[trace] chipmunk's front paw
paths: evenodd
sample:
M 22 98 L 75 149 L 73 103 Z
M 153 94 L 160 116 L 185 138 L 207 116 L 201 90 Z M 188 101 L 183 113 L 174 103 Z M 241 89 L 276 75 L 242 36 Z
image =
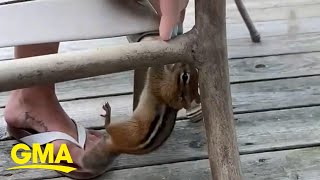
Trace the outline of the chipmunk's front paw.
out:
M 111 108 L 108 102 L 106 102 L 102 107 L 102 108 L 104 111 L 104 113 L 99 116 L 105 117 L 110 116 L 111 112 Z
M 107 101 L 102 107 L 103 111 L 104 109 L 104 114 L 101 114 L 101 116 L 105 118 L 105 126 L 108 126 L 110 124 L 111 114 L 111 107 Z

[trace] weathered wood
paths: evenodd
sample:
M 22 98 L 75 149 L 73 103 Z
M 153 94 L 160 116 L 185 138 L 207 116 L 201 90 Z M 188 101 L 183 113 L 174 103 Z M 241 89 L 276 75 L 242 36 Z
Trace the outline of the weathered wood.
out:
M 309 77 L 290 79 L 285 79 L 269 81 L 244 83 L 231 85 L 232 95 L 233 99 L 234 113 L 238 114 L 247 112 L 266 111 L 272 109 L 283 109 L 295 107 L 300 107 L 311 106 L 320 104 L 320 80 L 318 76 L 313 77 Z M 132 112 L 133 95 L 128 95 L 105 97 L 61 102 L 62 106 L 71 117 L 83 124 L 91 124 L 95 127 L 102 127 L 104 122 L 99 120 L 99 115 L 102 111 L 101 108 L 104 102 L 109 101 L 112 108 L 112 116 L 117 117 L 130 116 Z M 178 115 L 179 119 L 187 118 L 185 110 L 181 110 Z M 3 109 L 0 109 L 0 118 L 3 122 L 2 118 L 3 114 Z M 5 129 L 4 124 L 0 124 L 1 129 Z M 210 108 L 214 110 L 214 107 Z M 4 136 L 2 133 L 0 136 Z M 98 118 L 98 120 L 94 119 Z
M 320 53 L 306 53 L 304 54 L 285 55 L 253 58 L 247 58 L 229 61 L 230 73 L 230 79 L 231 83 L 236 83 L 250 81 L 265 80 L 297 77 L 302 76 L 309 76 L 319 74 L 320 70 Z M 86 98 L 104 96 L 108 96 L 126 94 L 131 94 L 133 91 L 133 70 L 119 73 L 105 75 L 66 82 L 58 83 L 56 86 L 56 90 L 60 101 L 64 101 L 82 98 Z M 4 107 L 8 97 L 8 92 L 0 93 L 0 107 Z
M 302 33 L 305 28 L 311 29 L 313 27 L 308 28 L 307 24 L 298 24 L 302 21 L 299 21 L 299 18 L 320 16 L 318 11 L 319 7 L 319 0 L 306 0 L 302 1 L 298 0 L 286 0 L 276 1 L 278 0 L 260 1 L 246 0 L 245 4 L 248 10 L 250 11 L 251 17 L 255 22 L 262 32 L 263 36 L 270 34 L 277 35 L 276 30 L 279 25 L 284 31 L 287 25 L 287 21 L 283 21 L 283 25 L 282 23 L 277 21 L 276 27 L 272 21 L 274 20 L 289 20 L 289 15 L 290 9 L 296 13 L 298 31 Z M 60 53 L 63 52 L 73 50 L 81 50 L 90 48 L 94 48 L 113 44 L 114 45 L 120 43 L 127 43 L 126 37 L 116 37 L 118 38 L 99 39 L 93 40 L 77 41 L 65 42 L 61 43 Z M 233 0 L 229 0 L 227 4 L 228 11 L 227 12 L 227 23 L 239 23 L 234 26 L 228 25 L 227 32 L 228 38 L 232 39 L 241 37 L 242 38 L 248 38 L 248 34 L 246 28 L 242 22 L 242 19 Z M 190 1 L 187 9 L 186 16 L 186 20 L 184 24 L 184 29 L 190 29 L 194 24 L 194 1 Z M 13 48 L 0 48 L 0 59 L 8 59 L 13 57 Z M 270 31 L 273 26 L 274 30 L 274 34 Z M 313 23 L 314 27 L 313 28 L 317 28 L 316 23 Z M 306 19 L 301 22 L 308 21 L 308 19 Z M 286 33 L 282 31 L 281 34 Z M 269 16 L 265 16 L 266 13 Z M 308 23 L 312 25 L 312 22 Z M 260 22 L 257 21 L 264 21 Z
M 291 12 L 295 14 L 298 21 L 300 19 L 305 19 L 313 17 L 318 17 L 320 16 L 320 12 L 316 10 L 318 10 L 320 6 L 319 0 L 317 4 L 307 4 L 296 6 L 288 6 L 282 7 L 277 4 L 270 8 L 252 8 L 249 10 L 251 17 L 252 20 L 256 23 L 268 22 L 270 23 L 277 20 L 290 20 L 290 14 Z M 239 17 L 239 12 L 233 10 L 231 11 L 227 11 L 227 24 L 231 27 L 230 23 L 231 24 L 237 24 L 242 22 L 243 21 L 241 17 L 240 15 Z M 245 6 L 248 7 L 248 4 L 246 0 L 245 2 Z M 300 2 L 305 2 L 304 0 Z
M 56 93 L 60 101 L 67 101 L 79 99 L 92 98 L 104 96 L 123 95 L 128 94 L 132 94 L 133 90 L 133 71 L 126 71 L 124 72 L 104 75 L 88 78 L 80 79 L 66 82 L 58 83 L 56 85 Z M 8 99 L 9 92 L 2 92 L 0 95 L 0 107 L 4 107 Z
M 267 1 L 261 0 L 246 0 L 244 1 L 247 9 L 251 11 L 253 9 L 265 9 L 277 7 L 291 7 L 307 5 L 319 4 L 319 0 L 306 0 L 300 1 L 302 0 L 271 0 Z M 236 4 L 235 6 L 234 0 L 227 0 L 227 11 L 233 10 L 236 11 L 237 9 Z
M 248 114 L 236 115 L 236 121 L 238 140 L 241 154 L 247 154 L 268 151 L 288 149 L 292 148 L 313 146 L 320 143 L 319 137 L 320 133 L 319 129 L 320 125 L 320 107 L 306 108 Z M 185 161 L 207 158 L 207 146 L 204 127 L 202 123 L 192 123 L 186 120 L 184 121 L 178 121 L 176 127 L 167 142 L 156 152 L 142 156 L 123 156 L 117 160 L 113 165 L 114 169 L 128 168 Z M 18 171 L 12 171 L 11 175 L 2 178 L 6 179 L 28 179 L 35 178 L 44 179 L 50 177 L 56 177 L 59 175 L 51 171 L 35 170 L 20 170 Z M 0 169 L 2 175 L 10 173 L 10 171 L 4 171 L 5 168 L 13 166 L 12 160 L 10 158 L 10 147 L 17 141 L 2 141 L 0 144 L 2 148 L 0 152 L 0 158 L 2 166 Z M 98 117 L 92 118 L 92 122 L 85 127 L 90 126 L 97 122 Z M 266 170 L 260 173 L 270 176 L 270 172 Z M 147 176 L 144 172 L 142 175 Z
M 62 53 L 75 51 L 86 50 L 95 48 L 111 46 L 128 44 L 128 40 L 124 37 L 116 37 L 114 38 L 109 38 L 95 39 L 89 40 L 71 41 L 61 42 L 60 45 L 59 49 L 59 53 Z M 13 59 L 14 57 L 14 49 L 13 47 L 9 47 L 7 48 L 0 48 L 0 59 Z
M 255 23 L 262 22 L 267 22 L 271 23 L 275 20 L 289 20 L 289 12 L 291 11 L 295 12 L 298 19 L 302 18 L 311 17 L 320 17 L 320 12 L 316 10 L 319 8 L 320 2 L 317 0 L 302 0 L 304 1 L 298 0 L 290 1 L 286 0 L 280 1 L 273 0 L 265 1 L 260 0 L 256 1 L 249 0 L 245 0 L 244 3 L 247 9 L 250 13 L 251 18 Z M 243 20 L 239 13 L 236 5 L 233 0 L 227 0 L 227 10 L 226 14 L 227 18 L 226 20 L 227 26 L 227 32 L 234 31 L 234 30 L 230 24 L 238 24 L 243 25 Z M 194 1 L 189 1 L 189 3 L 186 12 L 186 20 L 184 24 L 184 28 L 187 29 L 191 28 L 194 23 Z M 233 39 L 233 36 L 228 36 Z M 300 28 L 304 28 L 301 25 Z M 263 30 L 262 26 L 260 30 Z M 267 16 L 264 14 L 268 14 Z
M 303 28 L 307 28 L 309 32 L 315 32 L 311 29 L 316 29 L 320 28 L 314 24 L 306 19 L 305 24 L 309 24 L 313 26 L 301 26 L 296 30 L 302 33 L 300 34 L 290 33 L 292 34 L 288 35 L 287 25 L 271 24 L 274 28 L 278 27 L 283 30 L 279 33 L 284 35 L 274 37 L 272 36 L 268 37 L 263 37 L 264 39 L 263 43 L 254 45 L 248 39 L 248 33 L 246 35 L 245 26 L 243 25 L 236 27 L 244 30 L 239 30 L 238 33 L 244 32 L 246 37 L 243 39 L 228 39 L 228 57 L 233 59 L 238 58 L 250 57 L 255 56 L 266 56 L 284 54 L 293 53 L 312 52 L 320 50 L 320 38 L 319 33 L 310 33 L 305 34 L 302 30 Z M 109 47 L 112 45 L 125 44 L 124 39 L 118 39 L 113 43 L 107 43 L 114 39 L 110 39 L 110 41 L 103 39 L 96 44 L 95 45 L 95 41 L 90 41 L 86 46 L 86 41 L 72 44 L 72 46 L 69 46 L 70 43 L 64 43 L 60 51 L 61 52 L 67 52 L 81 50 L 86 50 L 92 48 L 96 48 L 101 47 L 105 45 Z M 2 51 L 0 48 L 0 59 L 7 59 L 12 58 L 13 53 L 12 48 L 9 48 L 10 52 L 6 49 Z M 260 29 L 268 29 L 267 27 L 263 27 Z M 106 40 L 106 44 L 102 43 Z M 236 31 L 233 33 L 236 34 Z
M 231 26 L 228 26 L 228 58 L 239 58 L 255 56 L 264 56 L 291 53 L 312 52 L 319 51 L 320 42 L 319 41 L 319 34 L 320 30 L 318 25 L 320 18 L 306 18 L 301 20 L 291 21 L 283 20 L 267 22 L 255 22 L 256 26 L 259 27 L 264 40 L 262 44 L 253 45 L 248 39 L 249 35 L 244 24 L 235 24 Z M 123 36 L 119 38 L 103 39 L 87 41 L 67 42 L 61 43 L 60 52 L 66 52 L 96 48 L 107 46 L 110 47 L 114 45 L 122 45 L 127 44 L 126 40 Z M 13 58 L 13 48 L 0 48 L 0 59 L 8 59 Z M 233 39 L 235 38 L 243 38 L 241 39 Z M 292 46 L 293 43 L 296 46 Z
M 241 180 L 241 174 L 240 161 L 236 135 L 233 118 L 231 92 L 229 82 L 229 74 L 227 48 L 226 25 L 226 4 L 225 0 L 216 1 L 214 0 L 208 0 L 206 1 L 196 1 L 195 8 L 195 17 L 197 36 L 193 50 L 194 54 L 194 59 L 199 69 L 199 83 L 203 116 L 206 132 L 210 165 L 212 178 L 215 180 Z
M 248 58 L 240 59 L 229 61 L 230 77 L 231 83 L 237 83 L 249 81 L 257 81 L 286 78 L 291 78 L 295 77 L 304 76 L 316 75 L 320 73 L 320 53 L 303 53 L 301 54 L 283 55 L 252 58 Z
M 320 30 L 319 26 L 315 26 L 320 22 L 320 17 L 300 18 L 295 17 L 294 11 L 291 12 L 292 16 L 287 19 L 283 20 L 266 21 L 260 22 L 254 22 L 255 25 L 259 30 L 260 35 L 263 36 L 264 39 L 269 36 L 296 36 L 301 34 L 310 33 L 316 33 L 320 32 Z M 229 41 L 239 39 L 250 39 L 249 34 L 247 30 L 247 27 L 243 23 L 241 24 L 228 24 L 227 27 L 227 37 Z M 191 26 L 190 28 L 186 28 L 186 30 L 188 30 L 192 28 Z
M 147 42 L 133 43 L 123 46 L 110 47 L 72 53 L 58 54 L 25 58 L 23 60 L 15 61 L 4 61 L 0 62 L 0 91 L 6 91 L 18 88 L 29 87 L 38 84 L 54 83 L 106 74 L 114 73 L 139 68 L 147 67 L 158 64 L 168 64 L 178 62 L 192 61 L 192 57 L 191 52 L 186 44 L 189 40 L 189 34 L 182 35 L 168 43 L 163 41 L 152 41 Z
M 314 77 L 298 78 L 294 79 L 278 80 L 270 81 L 270 83 L 267 81 L 258 82 L 254 83 L 247 83 L 237 84 L 231 87 L 232 89 L 232 93 L 234 109 L 238 113 L 250 112 L 257 111 L 262 111 L 274 109 L 293 108 L 291 107 L 307 106 L 319 104 L 318 98 L 320 94 L 318 89 L 320 84 L 320 79 L 316 76 Z M 248 85 L 253 85 L 247 88 L 246 86 Z
M 255 22 L 256 26 L 260 28 L 259 29 L 265 40 L 269 36 L 278 36 L 280 35 L 287 36 L 289 31 L 291 34 L 291 36 L 286 38 L 291 41 L 296 37 L 306 33 L 320 32 L 319 26 L 316 25 L 319 24 L 319 17 L 301 18 L 297 12 L 296 13 L 297 19 L 290 19 L 289 15 L 285 9 L 280 9 L 276 12 L 282 12 L 286 18 L 282 20 L 271 21 L 267 19 L 262 22 Z M 127 41 L 125 37 L 119 37 L 117 38 L 101 39 L 93 40 L 65 42 L 61 43 L 60 52 L 66 52 L 100 47 L 107 46 L 123 44 L 127 44 Z M 243 23 L 236 24 L 227 24 L 227 34 L 229 47 L 229 55 L 232 51 L 232 54 L 240 50 L 236 48 L 230 49 L 230 45 L 234 46 L 236 42 L 233 42 L 234 39 L 245 38 L 241 45 L 245 47 L 248 46 L 248 49 L 253 46 L 249 40 L 248 42 L 249 35 L 247 31 L 246 27 Z M 13 58 L 13 48 L 0 48 L 0 59 L 8 59 Z M 187 16 L 184 25 L 184 29 L 187 31 L 193 27 L 194 23 L 194 12 L 189 19 Z M 274 12 L 267 12 L 272 15 L 264 16 L 265 13 L 261 13 L 261 10 L 257 10 L 257 13 L 252 15 L 252 17 L 266 17 L 273 16 Z M 314 11 L 319 14 L 318 7 L 314 10 L 310 10 L 305 9 L 301 11 L 310 13 Z M 285 47 L 278 46 L 276 42 L 272 44 L 278 48 L 276 49 L 282 49 Z M 264 47 L 264 43 L 256 46 L 260 47 Z M 251 51 L 247 50 L 246 53 L 250 56 Z M 235 16 L 239 18 L 239 14 L 237 11 Z M 303 51 L 309 51 L 307 50 L 300 50 Z M 299 50 L 298 46 L 296 50 Z M 279 41 L 284 41 L 280 39 Z M 316 45 L 315 47 L 320 47 Z M 272 54 L 272 51 L 269 52 Z
M 245 155 L 241 157 L 243 176 L 244 179 L 249 180 L 318 180 L 320 176 L 320 147 L 315 148 L 301 149 L 276 152 L 271 152 L 259 154 Z M 187 178 L 191 180 L 209 180 L 211 179 L 208 159 L 203 160 L 177 163 L 131 169 L 120 170 L 106 173 L 97 179 L 119 180 L 117 179 L 126 180 L 136 179 L 143 180 L 161 180 L 165 179 L 176 180 L 185 180 Z M 52 180 L 67 180 L 69 179 L 64 177 L 62 178 L 56 178 Z
M 312 52 L 319 51 L 320 41 L 320 33 L 309 33 L 307 34 L 303 34 L 299 35 L 291 34 L 291 36 L 282 36 L 268 37 L 264 37 L 263 45 L 256 45 L 248 44 L 248 39 L 230 40 L 228 43 L 228 57 L 234 59 L 250 57 L 265 56 L 285 54 L 293 54 L 305 52 Z
M 243 0 L 235 0 L 235 2 L 244 21 L 249 31 L 252 41 L 257 43 L 261 41 L 261 39 L 260 35 L 251 19 L 251 18 L 245 6 L 242 1 Z
M 276 2 L 272 1 L 271 2 L 267 1 L 261 1 L 255 2 L 249 1 L 245 1 L 245 5 L 249 10 L 252 17 L 254 21 L 266 21 L 284 19 L 288 19 L 288 11 L 291 10 L 297 13 L 297 17 L 301 18 L 306 17 L 310 17 L 319 16 L 319 11 L 317 11 L 316 5 L 320 3 L 315 0 L 309 0 L 301 2 L 297 1 L 290 1 L 284 0 L 286 1 L 280 1 Z M 242 38 L 247 38 L 248 36 L 246 29 L 243 25 L 242 20 L 237 10 L 233 1 L 230 1 L 227 5 L 229 10 L 227 13 L 227 23 L 241 23 L 237 24 L 245 31 L 240 31 Z M 185 29 L 189 29 L 193 26 L 194 22 L 194 10 L 193 1 L 190 1 L 189 5 L 187 9 L 187 14 L 185 24 Z M 235 28 L 228 27 L 227 31 L 231 30 L 237 32 L 240 30 L 235 27 Z M 263 14 L 270 14 L 267 16 L 263 16 Z M 302 28 L 305 26 L 300 26 L 298 27 Z M 261 30 L 266 29 L 261 27 Z M 295 6 L 300 5 L 299 8 Z M 310 6 L 308 7 L 302 7 L 304 6 Z M 232 34 L 237 35 L 237 33 Z M 260 12 L 263 11 L 263 13 Z

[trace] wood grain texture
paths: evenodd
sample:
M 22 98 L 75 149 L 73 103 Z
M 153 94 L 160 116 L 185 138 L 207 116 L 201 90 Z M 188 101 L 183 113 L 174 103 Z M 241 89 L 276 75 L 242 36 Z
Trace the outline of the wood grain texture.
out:
M 281 6 L 277 4 L 271 7 L 262 8 L 262 5 L 258 8 L 251 8 L 248 5 L 247 1 L 244 1 L 246 7 L 247 7 L 252 19 L 255 23 L 266 22 L 270 22 L 278 20 L 289 20 L 291 15 L 289 14 L 294 13 L 297 19 L 307 18 L 314 17 L 318 17 L 320 16 L 320 12 L 316 10 L 320 8 L 320 3 L 318 0 L 317 4 L 305 4 L 297 6 L 293 5 L 294 6 Z M 234 10 L 232 11 L 227 11 L 227 17 L 226 22 L 229 24 L 237 24 L 242 22 L 241 16 L 239 16 L 239 12 L 238 12 Z M 306 2 L 304 1 L 300 1 L 304 3 Z
M 260 34 L 257 30 L 246 8 L 242 0 L 235 0 L 235 2 L 238 8 L 240 14 L 243 19 L 243 20 L 247 27 L 252 41 L 256 43 L 261 42 L 261 38 Z
M 207 140 L 208 152 L 211 174 L 214 180 L 242 180 L 239 152 L 237 141 L 237 137 L 234 122 L 229 74 L 227 47 L 226 24 L 226 0 L 219 1 L 211 0 L 206 1 L 196 1 L 195 6 L 195 17 L 197 37 L 194 42 L 193 53 L 195 63 L 199 70 L 199 85 L 203 118 Z M 240 10 L 243 14 L 244 7 L 240 6 Z
M 272 79 L 286 78 L 302 76 L 309 76 L 320 73 L 320 53 L 305 53 L 303 54 L 285 55 L 254 58 L 247 58 L 229 61 L 230 79 L 231 83 L 235 83 L 247 81 L 265 80 Z M 105 75 L 89 78 L 60 83 L 56 84 L 56 90 L 60 101 L 73 100 L 73 99 L 93 97 L 106 96 L 125 94 L 131 94 L 133 91 L 133 71 L 127 71 L 125 72 Z M 8 97 L 8 92 L 0 93 L 0 107 L 4 107 Z
M 184 34 L 167 43 L 163 41 L 153 41 L 136 43 L 132 43 L 128 45 L 118 46 L 111 48 L 100 48 L 84 51 L 59 54 L 53 54 L 42 56 L 22 58 L 18 61 L 0 61 L 0 91 L 2 92 L 19 88 L 29 87 L 35 85 L 41 85 L 49 83 L 54 83 L 67 81 L 77 79 L 126 71 L 149 66 L 174 63 L 179 62 L 186 62 L 192 60 L 191 50 L 189 44 L 190 34 Z
M 248 81 L 252 81 L 284 78 L 290 78 L 302 76 L 306 76 L 315 75 L 320 73 L 320 53 L 303 53 L 299 54 L 285 55 L 250 58 L 238 59 L 233 61 L 229 61 L 230 79 L 231 83 L 236 83 Z
M 297 19 L 303 18 L 314 17 L 320 17 L 320 12 L 316 10 L 320 4 L 319 0 L 309 1 L 310 0 L 296 1 L 297 0 L 291 1 L 277 1 L 273 0 L 269 1 L 264 1 L 260 0 L 256 1 L 248 0 L 243 1 L 243 2 L 247 9 L 253 21 L 256 23 L 264 22 L 272 24 L 273 21 L 280 20 L 290 20 L 290 14 L 293 13 L 295 14 Z M 236 6 L 234 1 L 227 1 L 226 21 L 227 25 L 227 31 L 228 37 L 232 38 L 239 38 L 236 36 L 229 36 L 229 32 L 236 30 L 232 24 L 236 24 L 236 26 L 243 25 L 243 21 Z M 194 8 L 194 1 L 190 1 L 186 10 L 186 20 L 184 23 L 184 29 L 190 29 L 194 24 L 194 17 L 195 13 Z M 265 30 L 261 26 L 261 30 Z M 244 30 L 240 33 L 245 32 Z M 234 32 L 239 32 L 238 30 Z
M 259 111 L 264 111 L 272 109 L 282 109 L 296 107 L 301 107 L 320 104 L 320 80 L 318 75 L 314 77 L 309 77 L 289 79 L 285 79 L 269 81 L 234 84 L 231 85 L 232 99 L 235 113 L 241 113 Z M 62 106 L 71 117 L 82 124 L 92 124 L 96 127 L 102 127 L 104 122 L 99 120 L 99 115 L 102 111 L 101 108 L 104 102 L 109 101 L 112 108 L 112 115 L 118 118 L 130 116 L 132 112 L 132 105 L 133 97 L 131 93 L 130 95 L 104 97 L 80 100 L 77 100 L 61 102 Z M 187 117 L 185 110 L 180 110 L 178 115 L 179 119 Z M 3 116 L 3 109 L 0 109 L 0 122 L 4 123 Z M 0 124 L 1 129 L 5 128 L 5 124 Z
M 228 58 L 239 58 L 255 56 L 262 56 L 282 54 L 319 51 L 319 26 L 317 26 L 320 18 L 316 18 L 312 18 L 298 19 L 273 21 L 267 22 L 254 22 L 261 34 L 263 41 L 261 44 L 253 44 L 250 39 L 249 34 L 244 23 L 239 24 L 235 24 L 227 28 L 228 44 Z M 116 38 L 93 40 L 70 42 L 63 42 L 60 48 L 59 52 L 71 52 L 80 50 L 84 50 L 101 47 L 108 47 L 127 44 L 125 37 Z M 13 59 L 13 48 L 2 48 L 0 51 L 0 59 Z M 185 31 L 189 29 L 185 27 Z M 194 23 L 189 27 L 193 26 Z
M 320 147 L 315 148 L 301 149 L 276 152 L 272 152 L 248 155 L 241 156 L 242 168 L 244 179 L 249 180 L 318 180 L 320 175 Z M 172 180 L 185 180 L 187 176 L 191 180 L 211 180 L 209 165 L 207 159 L 202 160 L 177 163 L 131 169 L 120 170 L 107 173 L 96 179 L 100 180 L 104 179 L 113 180 L 130 180 L 132 179 L 147 180 L 151 179 L 156 180 L 161 180 L 165 179 Z M 66 180 L 69 178 L 56 178 L 52 180 Z
M 238 84 L 231 86 L 232 90 L 233 103 L 234 107 L 234 111 L 238 113 L 267 110 L 274 109 L 279 109 L 292 107 L 303 106 L 315 105 L 319 103 L 317 100 L 319 95 L 320 84 L 320 80 L 318 76 L 314 76 L 316 77 L 312 77 L 289 79 L 278 80 L 270 81 L 266 81 L 251 83 L 246 83 Z
M 249 114 L 235 115 L 236 121 L 238 143 L 241 154 L 254 153 L 300 147 L 306 147 L 320 144 L 320 131 L 318 130 L 320 126 L 320 107 L 305 108 Z M 207 146 L 205 132 L 202 122 L 192 123 L 187 120 L 185 121 L 178 121 L 176 126 L 172 134 L 168 140 L 159 150 L 147 155 L 141 156 L 121 156 L 113 165 L 113 169 L 130 168 L 152 165 L 193 160 L 207 158 Z M 0 171 L 0 175 L 1 179 L 7 180 L 23 179 L 28 180 L 32 178 L 37 178 L 41 179 L 61 176 L 52 171 L 32 170 L 4 171 L 5 169 L 14 165 L 10 157 L 11 145 L 17 141 L 0 141 L 1 150 L 0 155 L 1 164 Z M 271 164 L 268 168 L 258 174 L 272 175 L 270 172 L 276 171 Z M 85 124 L 86 127 L 91 126 L 94 122 Z M 255 168 L 257 164 L 251 164 L 250 167 Z M 140 176 L 147 176 L 145 172 Z M 241 166 L 244 167 L 244 162 Z
M 306 5 L 319 4 L 319 0 L 302 0 L 304 1 L 298 0 L 271 0 L 267 1 L 261 0 L 244 0 L 245 5 L 248 10 L 257 9 L 265 9 L 279 7 L 290 7 Z M 233 0 L 227 0 L 227 7 L 226 5 L 227 12 L 231 10 L 237 10 L 237 9 Z
M 287 54 L 294 54 L 306 52 L 310 52 L 319 51 L 320 39 L 320 33 L 312 33 L 308 34 L 297 35 L 293 34 L 289 36 L 264 37 L 263 36 L 263 41 L 261 44 L 255 45 L 252 43 L 247 43 L 251 40 L 247 39 L 232 40 L 228 41 L 228 57 L 234 59 L 244 58 L 249 57 L 257 57 L 274 55 Z

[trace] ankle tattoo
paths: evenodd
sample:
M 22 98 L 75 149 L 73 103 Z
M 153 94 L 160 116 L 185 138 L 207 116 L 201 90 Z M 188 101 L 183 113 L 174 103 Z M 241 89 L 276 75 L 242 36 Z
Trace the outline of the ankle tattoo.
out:
M 44 123 L 44 122 L 40 120 L 36 120 L 33 116 L 31 116 L 29 112 L 25 112 L 25 121 L 26 119 L 27 123 L 31 123 L 31 126 L 34 127 L 38 127 L 42 130 L 46 132 L 47 130 L 48 132 L 48 128 Z

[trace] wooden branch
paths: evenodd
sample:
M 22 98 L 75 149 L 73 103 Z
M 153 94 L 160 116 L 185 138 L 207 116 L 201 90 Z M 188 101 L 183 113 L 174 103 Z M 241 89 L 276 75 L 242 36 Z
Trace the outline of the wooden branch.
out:
M 169 64 L 177 62 L 184 62 L 192 60 L 191 49 L 187 42 L 189 42 L 193 34 L 189 33 L 173 39 L 169 42 L 157 41 L 140 42 L 116 47 L 107 47 L 84 51 L 60 54 L 57 54 L 41 56 L 25 58 L 17 60 L 7 61 L 0 62 L 0 92 L 27 87 L 35 85 L 54 83 L 77 79 L 107 74 L 147 67 L 163 64 Z
M 199 68 L 199 81 L 202 107 L 208 145 L 209 158 L 212 175 L 213 180 L 241 180 L 240 161 L 233 116 L 229 78 L 227 54 L 226 25 L 226 4 L 225 0 L 197 0 L 195 5 L 196 9 L 196 29 L 198 34 L 194 49 L 196 63 Z

